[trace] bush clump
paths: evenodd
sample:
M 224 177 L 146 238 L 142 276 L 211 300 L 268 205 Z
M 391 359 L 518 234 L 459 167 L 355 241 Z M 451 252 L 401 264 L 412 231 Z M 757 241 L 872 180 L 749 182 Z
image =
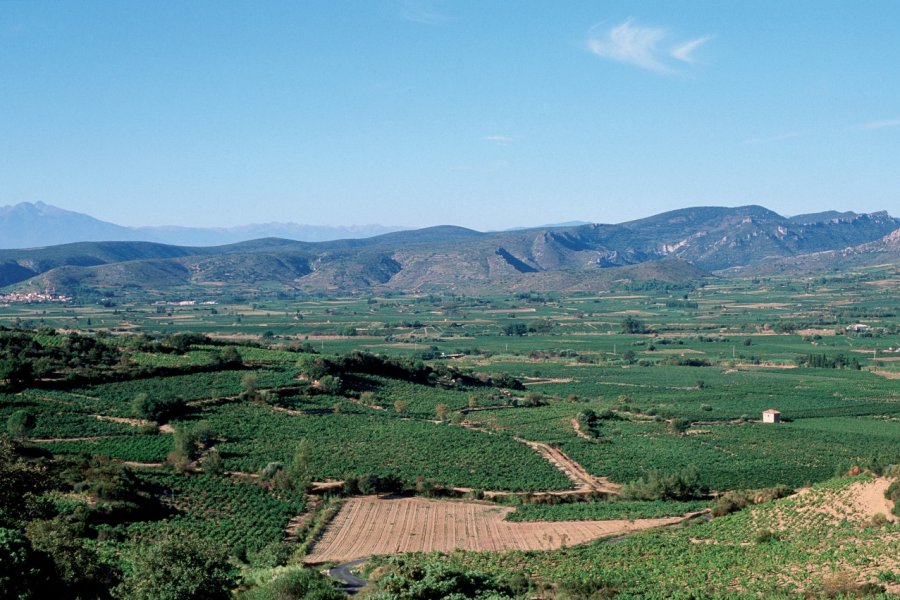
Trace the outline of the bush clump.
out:
M 708 488 L 701 482 L 699 470 L 693 465 L 674 473 L 665 473 L 655 469 L 650 471 L 644 476 L 623 486 L 620 495 L 622 499 L 629 500 L 689 500 L 705 498 L 708 494 Z
M 323 575 L 311 569 L 304 568 L 280 575 L 268 582 L 243 592 L 237 596 L 238 600 L 297 600 L 311 598 L 318 600 L 339 600 L 347 597 L 337 589 L 332 581 Z
M 791 493 L 791 489 L 783 485 L 778 485 L 774 487 L 757 490 L 735 490 L 726 492 L 717 499 L 712 509 L 712 516 L 717 517 L 724 516 L 738 511 L 748 506 L 757 504 L 784 497 Z

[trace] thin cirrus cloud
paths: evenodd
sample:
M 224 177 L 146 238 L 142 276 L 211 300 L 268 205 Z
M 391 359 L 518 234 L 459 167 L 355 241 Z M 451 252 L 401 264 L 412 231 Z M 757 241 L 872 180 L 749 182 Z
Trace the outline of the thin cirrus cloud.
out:
M 779 134 L 766 137 L 759 137 L 749 138 L 743 141 L 746 144 L 764 144 L 782 141 L 797 138 L 803 135 L 801 132 L 789 132 L 787 133 Z
M 599 57 L 661 73 L 673 74 L 678 72 L 677 63 L 696 64 L 695 51 L 713 37 L 708 35 L 676 43 L 666 43 L 671 34 L 665 28 L 640 26 L 635 24 L 633 18 L 607 30 L 600 31 L 598 26 L 594 26 L 589 33 L 587 43 L 588 50 Z
M 874 130 L 887 128 L 900 127 L 900 118 L 896 119 L 873 121 L 869 122 L 862 125 L 861 128 L 867 130 Z
M 403 19 L 420 24 L 431 25 L 438 25 L 452 19 L 441 10 L 439 0 L 402 0 L 400 14 Z
M 504 145 L 510 143 L 516 139 L 511 136 L 503 135 L 487 135 L 482 138 L 485 141 L 491 142 L 500 145 Z

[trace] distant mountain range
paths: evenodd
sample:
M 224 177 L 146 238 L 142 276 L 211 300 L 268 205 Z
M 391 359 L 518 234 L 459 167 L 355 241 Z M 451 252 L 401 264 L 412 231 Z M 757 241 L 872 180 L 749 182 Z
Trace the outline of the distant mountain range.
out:
M 309 243 L 272 237 L 234 244 L 205 247 L 168 245 L 149 242 L 86 242 L 33 249 L 0 251 L 0 285 L 61 293 L 75 293 L 89 289 L 163 291 L 190 289 L 217 293 L 222 290 L 289 289 L 308 291 L 347 292 L 374 290 L 485 292 L 519 290 L 605 290 L 616 282 L 642 280 L 685 281 L 728 270 L 750 273 L 824 269 L 839 263 L 856 267 L 868 264 L 900 263 L 900 220 L 883 212 L 867 214 L 829 212 L 788 218 L 756 205 L 735 208 L 707 207 L 686 208 L 616 225 L 591 224 L 565 227 L 546 227 L 487 233 L 449 226 L 394 232 L 368 238 Z
M 99 220 L 84 214 L 66 210 L 40 202 L 0 207 L 0 248 L 31 248 L 87 241 L 148 241 L 167 244 L 190 246 L 208 246 L 223 245 L 267 237 L 276 237 L 310 242 L 369 237 L 403 229 L 379 225 L 369 225 L 340 227 L 304 225 L 293 223 L 276 223 L 254 224 L 225 228 L 203 228 L 170 226 L 148 227 L 126 227 Z

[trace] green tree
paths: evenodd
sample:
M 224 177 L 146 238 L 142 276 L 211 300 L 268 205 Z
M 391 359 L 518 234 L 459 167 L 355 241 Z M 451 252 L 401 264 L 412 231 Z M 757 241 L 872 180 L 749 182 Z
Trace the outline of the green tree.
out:
M 81 520 L 58 517 L 53 519 L 31 521 L 25 529 L 34 549 L 43 552 L 51 558 L 55 566 L 55 573 L 61 585 L 60 594 L 54 597 L 99 599 L 110 597 L 109 590 L 119 582 L 119 573 L 107 562 L 101 561 L 98 552 L 85 543 L 85 525 Z
M 242 378 L 241 383 L 243 390 L 242 395 L 248 399 L 255 399 L 258 389 L 258 379 L 256 375 L 251 373 L 247 373 Z
M 184 413 L 186 409 L 186 404 L 183 398 L 177 397 L 164 397 L 160 398 L 152 397 L 145 393 L 138 393 L 132 401 L 131 405 L 132 413 L 136 418 L 143 419 L 160 423 L 164 423 Z
M 312 448 L 308 439 L 304 438 L 298 442 L 293 454 L 292 459 L 285 471 L 290 480 L 290 488 L 297 490 L 304 491 L 311 484 L 311 472 L 310 465 Z
M 6 381 L 9 386 L 18 386 L 31 380 L 33 376 L 33 371 L 31 362 L 23 359 L 18 356 L 5 356 L 0 359 L 0 381 Z
M 544 402 L 544 397 L 540 392 L 530 391 L 525 394 L 524 399 L 528 406 L 541 406 Z
M 225 469 L 224 462 L 219 451 L 215 448 L 211 448 L 207 454 L 202 463 L 203 472 L 213 475 L 220 476 L 225 473 Z
M 228 346 L 222 351 L 221 356 L 222 362 L 227 365 L 237 366 L 242 364 L 242 359 L 240 354 L 236 348 L 232 346 Z
M 627 316 L 621 323 L 622 332 L 628 334 L 637 334 L 646 333 L 646 327 L 642 322 L 633 317 Z
M 297 362 L 296 366 L 302 376 L 311 381 L 316 381 L 327 374 L 327 368 L 323 359 L 314 355 L 308 354 L 301 357 Z
M 669 428 L 672 432 L 680 435 L 685 433 L 691 426 L 690 420 L 683 418 L 676 418 L 671 420 L 669 424 Z
M 237 596 L 238 600 L 298 600 L 302 599 L 319 600 L 340 600 L 345 599 L 346 595 L 336 589 L 332 580 L 312 569 L 305 568 L 298 571 L 291 571 L 280 575 L 268 582 L 243 592 Z
M 505 325 L 502 331 L 504 335 L 511 336 L 524 336 L 528 331 L 528 327 L 523 323 L 512 323 Z
M 20 600 L 36 600 L 53 597 L 50 584 L 53 578 L 53 565 L 44 554 L 35 551 L 28 540 L 17 530 L 0 527 L 0 597 Z
M 435 406 L 435 412 L 438 420 L 444 421 L 448 413 L 449 407 L 445 404 L 441 403 Z
M 216 545 L 187 533 L 181 532 L 137 545 L 127 556 L 128 567 L 122 584 L 116 588 L 116 595 L 124 600 L 230 600 L 231 590 L 237 583 L 237 570 L 229 563 L 227 554 Z
M 13 437 L 19 439 L 26 437 L 35 427 L 35 418 L 33 414 L 25 410 L 16 410 L 7 418 L 7 432 Z
M 10 439 L 0 437 L 0 487 L 0 527 L 17 528 L 25 522 L 40 515 L 41 509 L 36 497 L 51 486 L 51 480 L 43 467 L 22 459 L 18 453 L 18 445 Z
M 323 375 L 318 381 L 318 389 L 325 394 L 336 395 L 340 393 L 343 385 L 342 380 L 337 377 L 329 375 Z

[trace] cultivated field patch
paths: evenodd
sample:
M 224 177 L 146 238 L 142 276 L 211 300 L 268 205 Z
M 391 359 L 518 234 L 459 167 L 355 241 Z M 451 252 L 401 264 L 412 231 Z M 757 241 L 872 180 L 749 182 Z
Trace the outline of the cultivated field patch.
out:
M 330 561 L 343 562 L 371 556 L 409 552 L 451 551 L 457 549 L 480 551 L 519 550 L 548 550 L 585 542 L 607 536 L 627 533 L 679 522 L 683 517 L 631 520 L 540 522 L 508 522 L 503 520 L 514 508 L 471 502 L 456 502 L 416 498 L 383 498 L 368 496 L 348 500 L 304 561 L 310 564 Z

